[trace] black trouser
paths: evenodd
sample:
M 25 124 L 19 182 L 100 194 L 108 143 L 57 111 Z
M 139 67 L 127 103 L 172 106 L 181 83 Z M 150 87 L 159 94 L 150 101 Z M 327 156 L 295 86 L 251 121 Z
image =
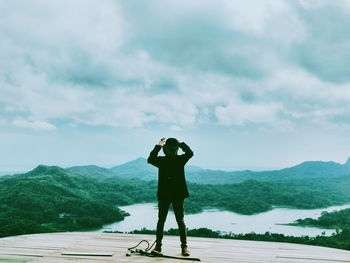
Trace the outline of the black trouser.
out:
M 177 200 L 170 201 L 166 200 L 159 200 L 158 203 L 158 221 L 157 225 L 156 242 L 156 246 L 160 248 L 162 244 L 162 242 L 164 226 L 168 212 L 169 207 L 172 202 L 173 206 L 173 209 L 176 219 L 178 226 L 180 236 L 181 246 L 182 247 L 187 247 L 186 228 L 184 221 L 184 210 L 183 206 L 184 202 L 184 199 L 181 199 Z

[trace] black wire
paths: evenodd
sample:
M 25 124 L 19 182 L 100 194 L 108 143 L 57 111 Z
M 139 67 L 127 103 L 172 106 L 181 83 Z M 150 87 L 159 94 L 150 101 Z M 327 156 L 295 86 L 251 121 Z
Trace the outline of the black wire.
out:
M 141 240 L 136 246 L 128 248 L 128 250 L 131 250 L 138 247 L 142 242 L 146 242 L 147 244 L 147 248 L 145 250 L 147 251 L 149 248 L 149 242 L 146 240 Z
M 157 241 L 152 242 L 154 243 L 148 248 L 144 250 L 147 251 L 151 250 L 154 245 L 156 242 Z

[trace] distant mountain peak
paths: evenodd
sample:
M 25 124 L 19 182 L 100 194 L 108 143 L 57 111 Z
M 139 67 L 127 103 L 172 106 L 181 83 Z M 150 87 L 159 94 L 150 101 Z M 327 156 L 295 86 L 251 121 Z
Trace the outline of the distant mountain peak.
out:
M 344 164 L 344 165 L 349 166 L 350 166 L 350 156 L 345 163 Z
M 101 167 L 96 165 L 88 165 L 84 166 L 75 166 L 67 168 L 65 169 L 68 171 L 75 174 L 85 175 L 86 176 L 98 179 L 106 178 L 107 177 L 116 176 L 113 172 L 106 168 Z
M 128 162 L 127 162 L 123 164 L 130 163 L 146 163 L 147 161 L 144 157 L 140 157 L 138 158 L 137 158 Z
M 133 162 L 145 162 L 146 160 L 146 158 L 142 157 L 140 157 L 135 159 L 134 158 Z
M 33 175 L 38 175 L 55 174 L 67 174 L 67 172 L 62 168 L 58 166 L 54 166 L 38 165 L 38 166 L 26 174 Z
M 333 161 L 306 161 L 297 165 L 286 169 L 295 168 L 317 168 L 321 166 L 321 167 L 328 166 L 339 166 L 340 164 Z
M 148 165 L 147 162 L 147 161 L 144 157 L 141 157 L 137 158 L 133 160 L 120 164 L 109 169 L 112 170 L 113 170 L 118 167 L 127 167 L 137 165 Z

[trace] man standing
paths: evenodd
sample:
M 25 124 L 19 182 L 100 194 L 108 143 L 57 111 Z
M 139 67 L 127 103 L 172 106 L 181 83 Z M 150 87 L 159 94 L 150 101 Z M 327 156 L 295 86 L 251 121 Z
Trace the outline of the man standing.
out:
M 189 197 L 185 176 L 184 167 L 188 160 L 193 156 L 193 152 L 188 145 L 183 142 L 179 142 L 176 138 L 168 138 L 166 141 L 163 137 L 150 153 L 147 162 L 157 167 L 158 167 L 158 188 L 157 192 L 158 202 L 158 217 L 156 239 L 156 245 L 153 251 L 155 253 L 161 253 L 162 242 L 164 226 L 170 204 L 172 203 L 174 212 L 179 229 L 181 245 L 181 251 L 183 256 L 189 256 L 190 254 L 187 245 L 187 237 L 186 228 L 184 220 L 184 208 L 183 206 L 185 198 Z M 178 156 L 177 152 L 180 147 L 183 150 L 184 154 Z M 164 156 L 157 156 L 161 148 L 163 148 Z

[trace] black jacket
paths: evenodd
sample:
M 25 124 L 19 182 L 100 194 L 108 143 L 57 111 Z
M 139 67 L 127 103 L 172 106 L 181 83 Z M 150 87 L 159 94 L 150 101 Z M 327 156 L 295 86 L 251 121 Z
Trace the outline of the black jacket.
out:
M 150 153 L 147 162 L 159 168 L 158 171 L 158 189 L 157 194 L 158 200 L 173 200 L 178 199 L 185 198 L 189 197 L 189 194 L 186 182 L 185 177 L 184 167 L 188 160 L 193 156 L 193 152 L 188 145 L 183 142 L 178 145 L 185 153 L 181 155 L 177 155 L 173 157 L 167 156 L 157 156 L 162 146 L 156 145 Z

